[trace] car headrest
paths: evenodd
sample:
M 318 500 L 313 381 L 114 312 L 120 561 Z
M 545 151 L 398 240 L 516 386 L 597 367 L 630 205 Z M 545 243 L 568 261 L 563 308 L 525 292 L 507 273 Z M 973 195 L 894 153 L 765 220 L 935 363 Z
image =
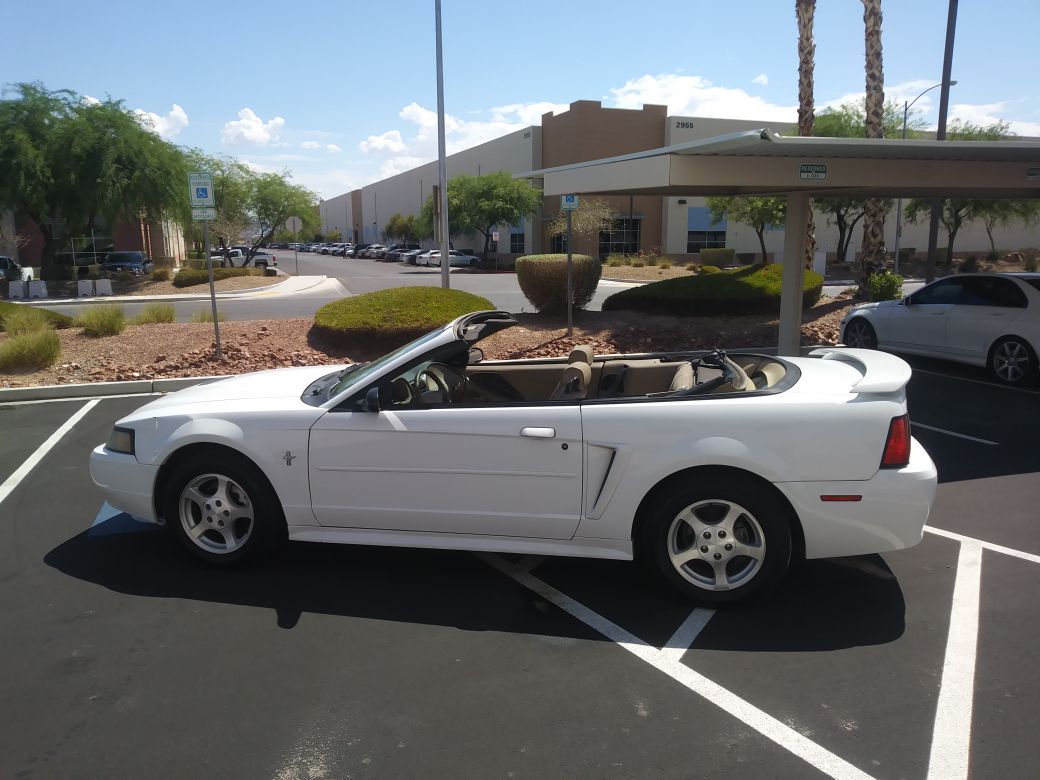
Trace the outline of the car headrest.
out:
M 568 359 L 568 363 L 572 364 L 579 362 L 590 364 L 594 362 L 594 353 L 591 347 L 584 345 L 578 345 L 573 348 L 570 353 Z
M 669 390 L 672 392 L 679 392 L 692 389 L 695 379 L 695 375 L 692 364 L 688 362 L 684 362 L 679 367 L 673 376 Z
M 591 367 L 586 363 L 579 362 L 569 365 L 563 373 L 552 395 L 550 400 L 572 400 L 581 399 L 586 396 L 591 378 Z

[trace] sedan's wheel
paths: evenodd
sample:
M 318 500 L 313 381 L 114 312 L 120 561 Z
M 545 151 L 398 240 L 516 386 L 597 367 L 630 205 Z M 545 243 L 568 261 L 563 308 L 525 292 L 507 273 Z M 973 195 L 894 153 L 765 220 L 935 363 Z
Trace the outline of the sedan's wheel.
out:
M 210 562 L 222 564 L 258 557 L 270 551 L 275 544 L 285 538 L 286 529 L 277 496 L 255 466 L 241 458 L 229 455 L 226 459 L 207 459 L 184 464 L 170 476 L 164 514 L 167 527 L 195 555 Z
M 656 502 L 641 527 L 638 554 L 648 560 L 667 583 L 691 599 L 706 605 L 721 605 L 745 600 L 779 583 L 788 568 L 791 555 L 791 529 L 789 511 L 769 490 L 751 479 L 727 476 L 706 478 L 704 486 L 676 485 Z
M 469 261 L 469 265 L 472 269 L 473 268 L 477 267 L 478 263 L 478 259 L 473 259 Z
M 988 362 L 990 370 L 995 377 L 1000 381 L 1007 384 L 1016 384 L 1022 382 L 1034 373 L 1037 368 L 1037 357 L 1028 343 L 1017 337 L 1005 337 L 997 342 L 991 349 Z
M 875 330 L 871 324 L 861 317 L 858 317 L 851 320 L 846 326 L 843 339 L 844 343 L 849 347 L 867 349 L 876 349 L 878 344 Z

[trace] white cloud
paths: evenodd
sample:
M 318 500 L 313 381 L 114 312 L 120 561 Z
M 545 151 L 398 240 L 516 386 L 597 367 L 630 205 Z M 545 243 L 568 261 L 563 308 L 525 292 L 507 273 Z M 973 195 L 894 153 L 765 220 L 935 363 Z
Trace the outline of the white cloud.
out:
M 380 168 L 379 175 L 380 179 L 390 177 L 417 167 L 429 161 L 429 158 L 424 158 L 409 156 L 398 156 L 385 161 Z
M 763 86 L 767 86 L 769 82 L 768 75 L 765 73 L 760 73 L 752 79 L 752 84 L 757 84 Z
M 527 104 L 511 104 L 491 108 L 492 120 L 502 122 L 518 122 L 524 125 L 540 125 L 542 115 L 549 112 L 558 113 L 565 111 L 569 108 L 568 104 L 545 102 L 536 102 Z
M 89 95 L 84 95 L 81 99 L 81 103 L 85 105 L 97 105 L 101 103 L 99 99 L 93 96 Z
M 342 151 L 341 147 L 335 144 L 326 144 L 326 150 L 330 153 L 338 153 Z
M 279 140 L 280 133 L 285 124 L 285 119 L 277 115 L 265 123 L 252 109 L 245 107 L 238 112 L 239 119 L 226 122 L 221 134 L 221 139 L 225 144 L 236 145 L 267 146 Z
M 170 139 L 178 135 L 189 123 L 188 116 L 182 107 L 177 104 L 173 104 L 170 111 L 163 116 L 137 108 L 134 113 L 143 120 L 160 136 L 165 139 Z
M 1008 121 L 1011 132 L 1021 136 L 1040 137 L 1040 122 L 1029 122 L 1018 120 L 1005 120 L 1007 106 L 1013 101 L 1002 101 L 988 104 L 954 104 L 950 107 L 949 116 L 951 120 L 958 119 L 980 125 L 989 125 L 1003 121 Z
M 371 135 L 366 140 L 359 143 L 358 147 L 361 152 L 366 153 L 374 153 L 387 151 L 395 153 L 398 153 L 406 149 L 399 130 L 390 130 L 380 135 Z
M 775 104 L 748 93 L 741 89 L 716 86 L 710 81 L 701 77 L 672 74 L 646 75 L 627 81 L 622 87 L 609 90 L 612 95 L 609 101 L 613 107 L 639 109 L 645 104 L 667 104 L 670 114 L 738 119 L 760 120 L 772 122 L 795 122 L 797 118 L 797 105 L 786 106 Z
M 321 148 L 321 143 L 316 141 L 305 141 L 300 144 L 301 148 L 308 149 L 317 149 Z

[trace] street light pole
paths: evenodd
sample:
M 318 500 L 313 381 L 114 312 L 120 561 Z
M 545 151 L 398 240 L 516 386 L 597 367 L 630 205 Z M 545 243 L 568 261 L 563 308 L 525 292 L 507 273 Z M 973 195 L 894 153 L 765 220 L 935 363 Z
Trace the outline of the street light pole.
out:
M 895 273 L 899 273 L 899 257 L 901 237 L 902 209 L 902 198 L 897 198 L 897 215 L 895 241 L 895 246 L 894 269 Z M 904 101 L 904 114 L 902 128 L 901 139 L 905 140 L 907 131 L 908 115 L 909 108 L 920 99 L 923 95 L 932 90 L 943 86 L 943 82 L 932 86 L 923 91 L 912 101 L 908 102 Z M 957 85 L 957 80 L 949 82 L 950 86 Z
M 441 0 L 435 0 L 436 48 L 437 113 L 438 131 L 438 162 L 440 238 L 440 251 L 442 286 L 446 289 L 450 288 L 450 274 L 449 227 L 446 164 L 445 118 L 441 21 Z
M 950 76 L 952 71 L 952 60 L 958 4 L 958 0 L 949 0 L 942 83 L 936 140 L 941 141 L 945 140 L 949 99 Z M 942 202 L 940 199 L 932 199 L 929 229 L 929 239 L 926 272 L 926 283 L 933 281 L 935 273 L 935 255 Z

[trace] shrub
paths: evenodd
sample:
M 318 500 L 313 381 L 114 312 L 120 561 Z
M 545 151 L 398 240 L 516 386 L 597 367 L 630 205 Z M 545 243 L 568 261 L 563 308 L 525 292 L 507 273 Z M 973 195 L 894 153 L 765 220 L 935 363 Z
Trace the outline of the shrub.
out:
M 630 266 L 638 268 L 644 267 L 645 263 L 642 259 L 635 259 L 630 262 Z
M 672 260 L 668 258 L 662 258 L 658 263 L 659 267 L 666 270 L 672 268 L 674 264 Z
M 171 277 L 171 269 L 166 267 L 156 268 L 151 272 L 151 280 L 155 282 L 162 282 L 169 281 Z
M 119 270 L 109 275 L 113 280 L 121 282 L 128 282 L 135 279 L 136 275 L 130 271 L 126 270 Z
M 356 346 L 388 347 L 402 344 L 470 312 L 495 309 L 494 305 L 485 298 L 458 290 L 435 287 L 399 287 L 345 298 L 323 306 L 316 312 L 314 331 L 338 343 Z
M 902 297 L 903 276 L 888 271 L 872 274 L 868 278 L 868 299 L 873 302 L 898 299 Z
M 633 310 L 684 316 L 731 314 L 777 314 L 780 307 L 782 266 L 777 264 L 742 267 L 719 272 L 669 279 L 622 291 L 607 298 L 603 305 L 603 310 Z M 822 292 L 823 276 L 811 271 L 804 271 L 803 306 L 807 308 L 818 301 Z
M 42 313 L 50 322 L 53 327 L 57 329 L 63 329 L 69 327 L 74 323 L 71 317 L 51 311 L 47 309 L 31 307 L 6 301 L 0 301 L 0 332 L 6 329 L 5 323 L 8 317 L 12 314 L 28 310 Z
M 656 266 L 659 260 L 658 256 L 653 255 L 649 255 L 644 258 L 645 265 L 651 267 Z
M 195 323 L 213 323 L 213 317 L 211 309 L 205 309 L 194 312 L 190 318 L 190 322 Z M 218 309 L 217 316 L 217 320 L 220 322 L 224 322 L 226 318 L 223 312 Z
M 0 344 L 0 370 L 19 369 L 38 370 L 52 365 L 57 359 L 60 353 L 60 342 L 57 334 L 51 328 L 46 328 L 10 336 Z
M 609 267 L 621 267 L 625 265 L 624 259 L 616 256 L 609 256 L 605 264 Z
M 1030 255 L 1025 257 L 1024 266 L 1024 270 L 1028 272 L 1036 272 L 1040 266 L 1040 259 L 1035 255 Z
M 173 279 L 174 286 L 180 288 L 209 283 L 209 270 L 181 269 Z M 252 268 L 213 268 L 214 281 L 235 277 L 262 275 L 261 269 Z
M 134 320 L 134 324 L 171 323 L 175 321 L 175 308 L 173 304 L 165 303 L 151 303 L 144 308 L 141 312 Z
M 538 311 L 553 313 L 566 311 L 566 288 L 567 256 L 563 254 L 546 254 L 542 255 L 530 255 L 519 258 L 516 263 L 517 280 L 524 295 Z M 583 309 L 588 305 L 594 295 L 602 273 L 601 261 L 586 255 L 573 254 L 572 301 L 575 309 Z
M 960 273 L 973 273 L 978 271 L 978 256 L 973 254 L 961 262 L 959 269 Z
M 917 247 L 902 247 L 899 251 L 899 259 L 900 263 L 909 262 L 915 258 L 917 253 Z
M 19 306 L 3 316 L 3 328 L 10 336 L 14 336 L 46 329 L 52 329 L 53 325 L 44 310 L 25 306 Z
M 735 249 L 729 248 L 702 248 L 699 253 L 701 262 L 715 266 L 722 267 L 732 265 L 736 262 L 736 256 Z
M 122 306 L 111 304 L 91 305 L 77 318 L 76 323 L 83 328 L 84 334 L 93 337 L 103 337 L 117 335 L 125 329 L 127 323 Z
M 721 272 L 720 268 L 714 265 L 701 265 L 699 268 L 699 274 L 716 274 Z
M 992 263 L 997 262 L 1000 258 L 1000 254 L 997 250 L 992 250 L 988 252 L 986 257 L 987 261 Z

